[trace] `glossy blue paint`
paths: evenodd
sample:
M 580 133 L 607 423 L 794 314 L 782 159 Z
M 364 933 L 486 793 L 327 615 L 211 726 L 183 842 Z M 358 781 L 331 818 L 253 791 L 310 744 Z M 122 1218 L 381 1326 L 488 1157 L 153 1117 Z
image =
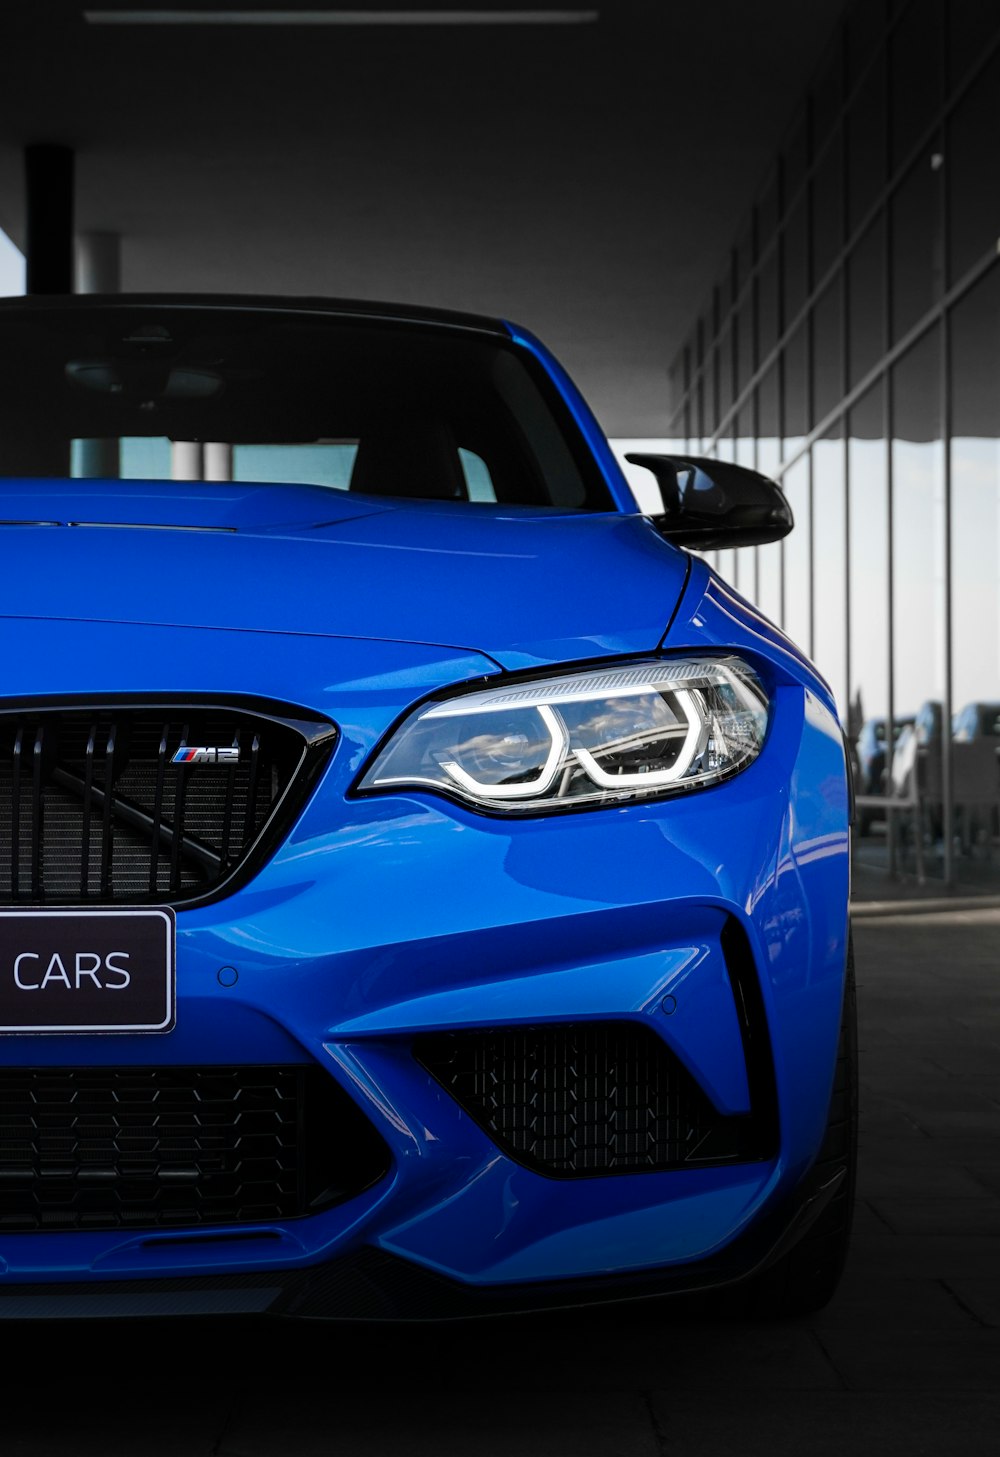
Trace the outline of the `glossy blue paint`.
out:
M 178 912 L 178 1027 L 167 1036 L 0 1038 L 0 1056 L 8 1065 L 317 1061 L 357 1100 L 392 1149 L 392 1173 L 348 1204 L 244 1238 L 189 1245 L 150 1231 L 0 1235 L 0 1279 L 7 1283 L 300 1268 L 370 1244 L 477 1286 L 573 1278 L 686 1264 L 727 1245 L 794 1190 L 821 1144 L 834 1070 L 846 947 L 848 852 L 845 758 L 830 691 L 794 646 L 704 566 L 663 542 L 635 508 L 592 418 L 541 345 L 512 329 L 552 374 L 604 469 L 622 513 L 594 515 L 381 500 L 296 488 L 13 482 L 0 487 L 0 516 L 103 524 L 8 527 L 0 634 L 5 697 L 126 693 L 258 695 L 328 715 L 342 734 L 324 776 L 285 842 L 249 885 L 216 904 Z M 357 775 L 389 730 L 424 696 L 510 671 L 659 652 L 739 652 L 756 669 L 773 702 L 768 738 L 758 759 L 726 784 L 671 799 L 541 818 L 482 816 L 429 792 L 353 795 Z M 550 1180 L 509 1160 L 412 1058 L 408 1040 L 416 1030 L 618 1017 L 647 1023 L 688 1066 L 723 1112 L 748 1107 L 748 1082 L 720 938 L 729 918 L 743 926 L 754 956 L 772 1042 L 781 1131 L 777 1157 L 758 1163 L 571 1181 Z M 238 968 L 236 986 L 219 985 L 219 966 Z
M 5 526 L 5 610 L 25 619 L 80 619 L 390 641 L 405 640 L 478 650 L 510 669 L 655 649 L 678 601 L 688 570 L 687 556 L 666 544 L 642 517 L 440 502 L 381 501 L 307 486 L 257 489 L 211 483 L 170 500 L 163 483 L 144 483 L 137 495 L 137 525 L 129 525 L 128 484 L 80 481 L 77 520 L 102 524 Z M 47 483 L 0 482 L 0 521 L 31 507 L 33 521 L 65 519 L 65 488 L 49 496 Z M 245 507 L 249 519 L 237 529 L 180 529 L 181 525 L 230 527 Z M 175 530 L 156 529 L 149 519 L 171 522 Z M 252 594 L 238 590 L 243 582 L 254 582 Z

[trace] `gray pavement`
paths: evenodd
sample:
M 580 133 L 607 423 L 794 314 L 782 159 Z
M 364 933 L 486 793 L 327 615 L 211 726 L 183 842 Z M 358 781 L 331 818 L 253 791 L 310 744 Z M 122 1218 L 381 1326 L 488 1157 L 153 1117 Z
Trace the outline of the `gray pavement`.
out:
M 753 1321 L 720 1303 L 652 1304 L 458 1327 L 380 1329 L 249 1321 L 8 1325 L 3 1331 L 3 1457 L 160 1457 L 161 1453 L 234 1457 L 582 1457 L 774 1457 L 778 1454 L 992 1454 L 1000 1445 L 1000 910 L 867 917 L 856 926 L 862 1036 L 862 1150 L 856 1235 L 844 1284 L 829 1308 L 811 1319 L 784 1323 Z

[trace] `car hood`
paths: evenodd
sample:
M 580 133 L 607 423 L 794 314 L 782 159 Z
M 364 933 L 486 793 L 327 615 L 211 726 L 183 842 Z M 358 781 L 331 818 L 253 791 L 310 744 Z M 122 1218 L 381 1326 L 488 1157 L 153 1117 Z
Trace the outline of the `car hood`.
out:
M 390 641 L 453 647 L 485 654 L 507 669 L 655 649 L 666 630 L 686 581 L 689 557 L 665 543 L 643 517 L 367 497 L 307 486 L 46 480 L 0 483 L 0 539 L 6 538 L 0 618 L 124 623 Z

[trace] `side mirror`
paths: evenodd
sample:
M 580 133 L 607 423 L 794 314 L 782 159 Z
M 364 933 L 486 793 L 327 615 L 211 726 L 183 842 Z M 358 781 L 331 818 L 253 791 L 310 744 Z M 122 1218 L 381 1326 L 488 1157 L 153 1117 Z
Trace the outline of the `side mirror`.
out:
M 626 459 L 651 471 L 657 480 L 663 503 L 663 513 L 652 518 L 663 536 L 676 544 L 700 550 L 757 545 L 780 541 L 794 526 L 792 511 L 778 484 L 750 468 L 723 461 L 696 457 L 684 458 L 660 454 L 628 453 Z

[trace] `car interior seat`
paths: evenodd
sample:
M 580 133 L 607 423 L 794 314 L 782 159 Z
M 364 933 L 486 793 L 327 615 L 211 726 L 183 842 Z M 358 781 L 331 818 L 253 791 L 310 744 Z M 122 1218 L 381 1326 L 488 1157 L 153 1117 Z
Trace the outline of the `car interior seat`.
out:
M 445 421 L 394 418 L 362 432 L 350 480 L 350 491 L 368 494 L 442 500 L 468 500 L 468 489 L 454 437 Z

